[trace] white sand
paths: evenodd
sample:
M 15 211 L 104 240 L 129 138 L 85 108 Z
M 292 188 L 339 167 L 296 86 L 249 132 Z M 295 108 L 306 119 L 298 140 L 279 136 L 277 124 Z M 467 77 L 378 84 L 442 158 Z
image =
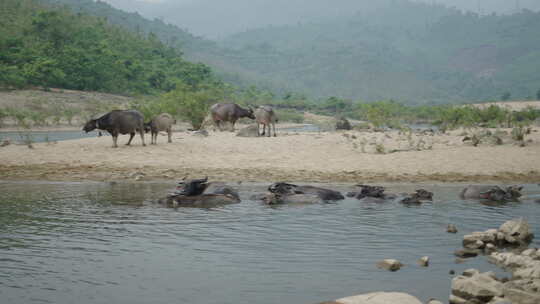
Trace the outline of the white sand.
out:
M 157 145 L 141 146 L 140 136 L 136 136 L 131 145 L 111 149 L 112 141 L 110 136 L 59 142 L 55 144 L 33 144 L 33 149 L 18 144 L 0 148 L 0 179 L 91 180 L 118 180 L 135 178 L 149 180 L 208 176 L 213 179 L 243 181 L 275 181 L 280 180 L 297 181 L 349 182 L 376 181 L 523 181 L 538 182 L 540 175 L 540 132 L 534 132 L 526 138 L 533 140 L 525 148 L 509 143 L 499 146 L 468 146 L 462 143 L 457 131 L 452 135 L 420 136 L 416 135 L 409 137 L 396 133 L 366 133 L 350 131 L 348 132 L 278 134 L 278 137 L 250 138 L 238 137 L 229 132 L 211 132 L 209 137 L 194 136 L 191 132 L 178 132 L 173 134 L 173 143 L 166 143 L 166 136 L 159 136 Z M 425 142 L 419 146 L 432 149 L 420 151 L 411 151 L 382 154 L 375 154 L 377 144 L 388 152 L 394 149 L 403 150 L 418 146 L 419 141 Z M 119 144 L 127 142 L 128 136 L 120 136 Z M 150 135 L 145 139 L 150 142 Z

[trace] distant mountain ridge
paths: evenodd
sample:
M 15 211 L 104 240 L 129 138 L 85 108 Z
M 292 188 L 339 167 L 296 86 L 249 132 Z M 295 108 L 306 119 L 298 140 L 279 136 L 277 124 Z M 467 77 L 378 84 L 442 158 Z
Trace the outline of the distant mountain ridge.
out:
M 106 17 L 108 21 L 137 31 L 154 32 L 162 41 L 181 48 L 188 59 L 204 62 L 217 70 L 217 74 L 226 81 L 244 85 L 255 84 L 279 93 L 300 92 L 313 97 L 325 98 L 331 96 L 369 101 L 385 99 L 393 99 L 409 103 L 439 103 L 498 99 L 507 92 L 514 98 L 526 99 L 533 96 L 540 87 L 540 41 L 537 37 L 540 30 L 540 13 L 529 11 L 503 16 L 491 15 L 483 16 L 442 6 L 401 0 L 378 1 L 368 10 L 353 13 L 348 17 L 327 18 L 295 25 L 273 26 L 240 32 L 218 43 L 203 39 L 160 20 L 147 20 L 138 14 L 122 12 L 103 2 L 88 0 L 41 0 L 50 2 L 65 3 L 92 14 Z

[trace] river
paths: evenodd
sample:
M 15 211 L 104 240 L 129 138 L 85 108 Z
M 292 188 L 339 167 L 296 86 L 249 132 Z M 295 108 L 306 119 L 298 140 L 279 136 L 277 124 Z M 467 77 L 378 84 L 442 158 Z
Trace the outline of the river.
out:
M 540 236 L 540 204 L 534 202 L 540 195 L 540 186 L 525 185 L 525 197 L 519 202 L 503 204 L 485 204 L 457 199 L 462 184 L 386 184 L 391 192 L 411 191 L 421 186 L 435 193 L 435 202 L 409 207 L 398 204 L 362 204 L 351 198 L 336 203 L 271 207 L 248 199 L 252 194 L 264 191 L 266 184 L 244 183 L 237 185 L 243 201 L 239 204 L 209 209 L 186 208 L 170 209 L 158 205 L 153 201 L 175 187 L 173 182 L 112 183 L 20 182 L 0 181 L 0 297 L 3 303 L 148 303 L 233 304 L 315 303 L 346 296 L 374 291 L 403 291 L 414 295 L 425 301 L 432 297 L 447 302 L 452 277 L 448 271 L 455 270 L 457 274 L 468 268 L 501 272 L 484 257 L 473 258 L 456 265 L 453 251 L 460 248 L 463 234 L 497 227 L 505 221 L 517 217 L 527 218 L 536 235 Z M 385 258 L 395 258 L 407 265 L 397 272 L 388 272 L 375 267 L 376 262 Z M 431 256 L 431 264 L 427 269 L 416 265 L 416 260 L 424 255 Z M 455 224 L 460 231 L 456 234 L 448 234 L 445 229 L 448 223 Z M 324 185 L 345 192 L 352 189 L 351 185 Z M 540 245 L 538 236 L 532 246 Z

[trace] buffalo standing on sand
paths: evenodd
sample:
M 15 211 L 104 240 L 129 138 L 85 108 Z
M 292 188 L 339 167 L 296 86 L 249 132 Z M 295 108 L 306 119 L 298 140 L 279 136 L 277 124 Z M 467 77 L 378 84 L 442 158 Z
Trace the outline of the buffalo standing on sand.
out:
M 264 136 L 265 134 L 266 127 L 268 127 L 268 137 L 272 136 L 271 135 L 271 127 L 273 127 L 274 137 L 276 137 L 275 124 L 278 120 L 277 116 L 274 111 L 272 107 L 268 106 L 261 106 L 256 109 L 255 114 L 257 125 L 258 136 Z M 260 124 L 264 125 L 262 133 L 260 133 Z
M 145 132 L 151 132 L 151 144 L 157 144 L 157 138 L 160 131 L 166 131 L 168 135 L 168 143 L 172 142 L 171 135 L 172 137 L 172 125 L 176 123 L 176 120 L 170 114 L 166 113 L 162 113 L 153 118 L 151 121 L 144 124 Z
M 144 137 L 144 116 L 139 112 L 135 110 L 114 110 L 96 119 L 93 119 L 87 122 L 83 128 L 83 130 L 87 133 L 95 129 L 104 130 L 111 134 L 113 141 L 113 148 L 119 147 L 117 145 L 118 134 L 130 134 L 130 138 L 126 145 L 130 145 L 133 138 L 137 132 L 140 134 L 143 146 L 145 146 Z
M 255 119 L 255 117 L 252 108 L 245 109 L 233 103 L 218 103 L 213 105 L 210 109 L 211 118 L 216 126 L 222 131 L 221 122 L 230 122 L 232 126 L 231 131 L 234 131 L 234 126 L 237 120 L 244 117 L 247 117 L 251 119 Z

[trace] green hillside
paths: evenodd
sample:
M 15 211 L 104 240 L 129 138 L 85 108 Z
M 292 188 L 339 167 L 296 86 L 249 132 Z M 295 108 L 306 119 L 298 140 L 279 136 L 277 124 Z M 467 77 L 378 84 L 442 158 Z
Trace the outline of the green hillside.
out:
M 149 94 L 169 91 L 175 88 L 178 82 L 193 86 L 214 80 L 210 68 L 202 64 L 194 64 L 183 59 L 179 50 L 165 45 L 155 35 L 141 35 L 109 24 L 104 19 L 79 13 L 76 14 L 68 10 L 50 8 L 32 0 L 3 0 L 0 5 L 0 87 L 19 87 L 38 86 L 82 90 L 88 90 L 128 94 L 134 93 Z
M 106 31 L 108 36 L 100 36 L 102 41 L 119 42 L 133 38 L 139 39 L 144 47 L 127 47 L 111 50 L 113 56 L 125 56 L 135 58 L 145 66 L 145 73 L 134 73 L 109 58 L 95 55 L 91 61 L 108 68 L 108 72 L 92 80 L 72 82 L 78 77 L 55 76 L 47 80 L 48 85 L 62 84 L 70 88 L 97 89 L 113 92 L 149 92 L 169 89 L 174 78 L 186 78 L 186 82 L 195 82 L 215 76 L 223 81 L 249 89 L 252 85 L 273 91 L 277 96 L 298 96 L 326 100 L 330 97 L 366 101 L 386 100 L 391 99 L 410 104 L 433 104 L 493 100 L 503 97 L 511 99 L 530 99 L 540 88 L 540 74 L 536 73 L 540 65 L 540 13 L 524 10 L 520 14 L 480 16 L 441 6 L 403 1 L 386 1 L 377 4 L 377 9 L 357 12 L 352 17 L 328 18 L 323 21 L 250 30 L 234 35 L 219 43 L 196 37 L 181 29 L 157 19 L 148 20 L 136 13 L 128 13 L 114 8 L 105 2 L 89 0 L 38 0 L 43 3 L 67 7 L 75 13 L 68 37 L 76 37 L 75 32 L 90 32 L 93 26 L 97 30 L 87 37 Z M 26 59 L 36 57 L 26 54 L 36 49 L 30 44 L 38 34 L 32 21 L 36 16 L 28 13 L 22 17 L 19 28 L 11 15 L 2 19 L 3 33 L 16 33 L 21 39 L 1 38 L 6 48 L 14 41 L 24 41 L 26 47 L 15 46 Z M 162 50 L 157 53 L 205 64 L 193 64 L 181 59 L 173 65 L 166 59 L 156 60 L 153 44 Z M 69 61 L 57 58 L 54 62 L 68 64 L 72 73 L 88 74 Z M 139 80 L 98 86 L 105 78 L 118 81 L 135 76 Z M 7 70 L 10 62 L 23 62 L 11 54 L 2 61 L 2 69 Z M 15 75 L 6 81 L 18 82 L 20 78 L 9 66 L 9 72 L 0 77 Z M 97 53 L 96 44 L 87 47 L 80 43 L 78 47 Z M 39 83 L 40 77 L 29 77 L 24 75 L 27 83 Z M 16 2 L 9 0 L 1 4 L 7 7 Z M 154 85 L 140 84 L 151 79 Z M 70 70 L 66 67 L 60 70 L 65 74 Z M 10 15 L 9 10 L 3 10 L 3 14 Z M 17 66 L 19 72 L 26 70 Z

